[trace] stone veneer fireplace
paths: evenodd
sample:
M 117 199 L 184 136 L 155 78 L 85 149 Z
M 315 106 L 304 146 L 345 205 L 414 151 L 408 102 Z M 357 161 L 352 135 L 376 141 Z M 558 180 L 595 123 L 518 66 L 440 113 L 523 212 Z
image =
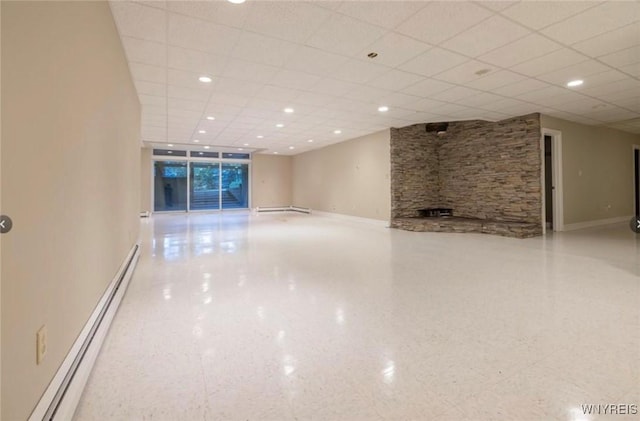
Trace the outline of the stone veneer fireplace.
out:
M 415 231 L 477 232 L 524 238 L 542 234 L 541 218 L 542 200 L 541 194 L 540 117 L 538 113 L 495 122 L 477 120 L 449 122 L 445 132 L 427 131 L 424 123 L 391 130 L 391 227 Z M 425 217 L 424 209 L 452 209 L 452 216 Z

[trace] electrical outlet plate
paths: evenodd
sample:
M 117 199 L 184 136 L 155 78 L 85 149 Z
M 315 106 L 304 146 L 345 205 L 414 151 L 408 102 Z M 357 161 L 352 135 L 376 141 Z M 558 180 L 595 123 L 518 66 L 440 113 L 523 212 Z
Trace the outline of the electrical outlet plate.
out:
M 39 366 L 43 360 L 46 354 L 47 350 L 47 333 L 46 326 L 44 325 L 36 332 L 36 362 Z

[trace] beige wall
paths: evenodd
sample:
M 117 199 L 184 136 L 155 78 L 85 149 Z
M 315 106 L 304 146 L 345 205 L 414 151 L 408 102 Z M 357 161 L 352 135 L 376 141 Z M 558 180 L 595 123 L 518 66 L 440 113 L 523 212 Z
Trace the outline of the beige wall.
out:
M 292 205 L 292 182 L 291 178 L 292 170 L 292 158 L 289 156 L 277 156 L 261 154 L 256 154 L 252 156 L 251 169 L 252 176 L 251 195 L 251 207 L 287 206 Z
M 633 206 L 633 177 L 632 144 L 640 145 L 640 136 L 608 128 L 583 125 L 543 115 L 541 119 L 541 127 L 562 131 L 562 148 L 564 223 L 569 224 L 613 218 L 630 216 L 634 213 Z
M 0 239 L 0 377 L 2 372 L 2 339 L 1 331 L 2 321 L 2 308 L 1 304 L 2 300 L 2 273 L 1 266 L 2 258 L 1 245 L 2 241 Z M 2 127 L 1 120 L 2 122 L 1 111 L 0 113 L 0 215 L 2 212 L 2 206 L 1 193 L 2 189 L 1 166 L 2 157 L 1 153 L 2 145 Z M 2 86 L 1 79 L 2 81 L 1 70 L 2 66 L 1 53 L 1 47 L 0 48 L 0 111 L 2 108 L 2 92 Z M 0 418 L 2 418 L 2 383 L 0 378 Z M 2 7 L 0 7 L 0 47 L 1 45 L 2 21 Z
M 140 179 L 141 183 L 140 200 L 140 211 L 143 212 L 147 211 L 152 212 L 152 195 L 151 191 L 152 185 L 152 169 L 153 163 L 152 159 L 153 153 L 153 149 L 149 148 L 141 148 L 140 165 Z
M 380 220 L 389 220 L 390 214 L 390 130 L 385 130 L 316 150 L 293 156 L 293 205 L 311 208 L 317 210 Z
M 22 420 L 27 418 L 55 373 L 105 289 L 137 240 L 139 224 L 140 108 L 111 12 L 106 2 L 3 2 L 2 7 L 2 198 L 3 210 L 14 219 L 13 231 L 2 237 L 2 420 Z M 48 351 L 42 365 L 35 365 L 35 333 L 43 324 L 48 329 Z

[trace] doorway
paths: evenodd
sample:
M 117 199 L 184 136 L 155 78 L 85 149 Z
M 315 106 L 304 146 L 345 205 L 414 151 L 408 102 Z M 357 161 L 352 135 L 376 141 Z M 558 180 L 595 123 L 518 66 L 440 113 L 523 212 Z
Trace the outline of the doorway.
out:
M 250 185 L 250 166 L 248 162 L 215 160 L 191 159 L 183 159 L 161 160 L 154 160 L 153 171 L 153 194 L 154 212 L 181 212 L 223 210 L 238 210 L 249 209 Z
M 633 146 L 634 172 L 634 215 L 639 217 L 640 213 L 640 146 L 636 145 Z
M 561 132 L 556 130 L 546 129 L 542 129 L 541 147 L 542 175 L 541 179 L 542 189 L 542 218 L 543 232 L 549 231 L 562 231 L 564 228 L 563 222 L 562 167 L 561 163 L 562 161 Z
M 219 163 L 201 162 L 192 162 L 190 165 L 190 187 L 189 210 L 215 210 L 220 209 L 220 169 Z
M 545 218 L 544 220 L 546 229 L 553 230 L 553 193 L 554 185 L 553 187 L 552 154 L 552 136 L 548 135 L 544 135 L 544 163 L 545 185 L 544 192 L 545 190 Z
M 173 161 L 168 160 L 164 161 L 154 161 L 154 175 L 153 179 L 154 191 L 154 211 L 158 212 L 177 211 L 186 211 L 188 202 L 187 187 L 187 162 L 183 161 Z

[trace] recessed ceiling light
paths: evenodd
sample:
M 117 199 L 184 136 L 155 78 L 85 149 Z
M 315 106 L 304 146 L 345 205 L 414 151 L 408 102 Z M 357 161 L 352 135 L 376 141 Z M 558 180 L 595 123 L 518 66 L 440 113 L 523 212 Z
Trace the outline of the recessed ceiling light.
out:
M 210 146 L 204 146 L 204 149 L 210 149 Z
M 211 116 L 207 116 L 206 119 L 209 120 L 215 120 L 215 117 Z
M 247 143 L 245 143 L 244 146 L 249 146 L 249 144 Z
M 311 143 L 315 140 L 312 139 L 308 139 L 308 142 Z
M 334 130 L 334 134 L 340 134 L 343 132 L 340 130 Z
M 228 2 L 235 4 L 241 4 L 245 2 L 245 0 L 228 0 Z
M 378 111 L 381 112 L 386 112 L 390 109 L 389 108 L 388 106 L 380 106 L 379 108 L 378 106 Z
M 244 149 L 242 148 L 238 148 L 239 151 L 242 151 Z
M 198 133 L 202 134 L 206 134 L 206 131 L 204 130 L 199 130 Z
M 296 148 L 294 146 L 290 146 L 289 149 L 292 150 Z
M 273 152 L 274 154 L 278 154 L 278 152 Z
M 169 147 L 173 147 L 175 145 L 172 144 L 168 144 Z
M 285 124 L 280 123 L 276 124 L 276 127 L 278 128 L 282 128 L 285 126 L 283 125 Z
M 568 88 L 569 87 L 576 87 L 581 85 L 585 82 L 582 80 L 573 80 L 567 83 Z
M 212 82 L 212 78 L 208 76 L 200 76 L 199 79 L 200 82 L 206 83 L 210 83 Z
M 288 108 L 290 107 L 286 108 L 283 111 L 286 113 L 293 113 L 294 111 L 294 109 L 292 108 Z
M 262 135 L 257 135 L 257 138 L 260 139 L 264 138 L 264 136 Z
M 201 141 L 197 139 L 194 139 L 193 142 L 198 143 Z

